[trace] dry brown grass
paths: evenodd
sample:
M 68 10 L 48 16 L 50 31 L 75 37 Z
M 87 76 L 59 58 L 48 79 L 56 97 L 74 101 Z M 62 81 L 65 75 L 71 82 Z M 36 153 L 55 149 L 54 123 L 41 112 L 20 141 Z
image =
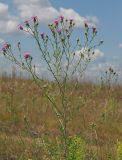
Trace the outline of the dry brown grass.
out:
M 43 91 L 38 89 L 32 80 L 28 80 L 5 78 L 1 78 L 0 81 L 0 160 L 4 159 L 10 159 L 10 153 L 13 159 L 19 159 L 22 155 L 28 159 L 33 157 L 34 147 L 35 143 L 38 142 L 38 138 L 34 137 L 32 132 L 36 131 L 39 135 L 44 134 L 52 136 L 58 136 L 59 132 L 57 128 L 57 123 L 56 118 L 53 113 L 51 109 L 51 105 L 48 101 L 43 95 Z M 72 116 L 72 121 L 68 124 L 69 128 L 69 135 L 79 134 L 86 142 L 88 146 L 89 151 L 96 149 L 101 160 L 108 159 L 110 153 L 113 157 L 116 153 L 115 145 L 117 140 L 122 141 L 122 86 L 117 85 L 109 89 L 106 87 L 100 87 L 99 85 L 95 85 L 91 83 L 84 83 L 78 85 L 77 89 L 69 99 L 72 110 L 72 112 L 68 111 Z M 55 83 L 49 83 L 50 93 L 55 99 L 60 107 L 60 99 L 58 95 L 58 90 Z M 75 83 L 70 82 L 67 87 L 67 96 Z M 42 86 L 48 82 L 42 81 Z M 26 123 L 27 120 L 28 126 Z

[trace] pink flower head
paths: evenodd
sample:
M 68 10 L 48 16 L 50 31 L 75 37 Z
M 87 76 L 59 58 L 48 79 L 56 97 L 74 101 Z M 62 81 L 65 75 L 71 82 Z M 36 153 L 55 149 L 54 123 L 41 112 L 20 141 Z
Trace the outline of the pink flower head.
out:
M 8 49 L 10 46 L 11 45 L 7 43 L 6 42 L 3 46 L 4 49 Z
M 23 26 L 21 24 L 20 26 L 19 24 L 18 29 L 23 30 Z
M 54 23 L 57 27 L 59 22 L 58 20 L 55 20 Z
M 38 17 L 37 16 L 33 16 L 32 19 L 34 22 L 34 23 L 38 22 Z
M 64 19 L 63 15 L 62 17 L 61 15 L 59 18 L 61 21 L 61 23 Z
M 25 52 L 24 55 L 24 57 L 27 61 L 27 59 L 31 58 L 31 56 L 29 52 Z
M 2 48 L 0 50 L 1 51 L 3 52 L 4 55 L 6 51 L 7 52 L 9 48 L 10 50 L 11 45 L 10 44 L 6 42 L 7 43 L 3 44 Z

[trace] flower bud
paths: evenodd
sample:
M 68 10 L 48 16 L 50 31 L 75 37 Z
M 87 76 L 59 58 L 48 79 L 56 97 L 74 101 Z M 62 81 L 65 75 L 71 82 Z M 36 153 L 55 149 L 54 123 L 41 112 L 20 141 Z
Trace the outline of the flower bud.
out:
M 54 21 L 55 26 L 58 26 L 59 21 L 57 20 Z
M 40 35 L 43 40 L 44 40 L 44 35 L 46 34 L 42 33 Z
M 18 29 L 23 30 L 23 26 L 21 24 L 20 26 L 19 24 Z
M 37 16 L 33 16 L 32 18 L 34 22 L 34 23 L 38 22 L 38 17 Z
M 103 44 L 104 41 L 102 40 L 101 39 L 100 44 Z
M 94 27 L 92 28 L 93 34 L 96 34 L 97 32 L 96 28 Z
M 84 24 L 85 28 L 88 28 L 88 24 L 86 23 Z
M 30 26 L 28 21 L 26 19 L 25 23 L 26 27 L 29 27 Z
M 64 18 L 65 17 L 61 16 L 59 18 L 62 23 L 64 19 Z

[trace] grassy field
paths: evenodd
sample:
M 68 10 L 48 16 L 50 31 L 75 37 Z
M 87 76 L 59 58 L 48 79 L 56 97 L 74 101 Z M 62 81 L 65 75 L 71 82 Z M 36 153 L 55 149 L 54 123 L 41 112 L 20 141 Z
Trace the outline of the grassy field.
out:
M 0 160 L 43 160 L 49 159 L 45 149 L 42 144 L 43 142 L 42 136 L 46 139 L 49 137 L 50 145 L 46 147 L 53 148 L 55 143 L 57 143 L 57 138 L 60 134 L 57 122 L 55 117 L 52 111 L 50 102 L 43 96 L 43 90 L 39 90 L 32 80 L 26 80 L 14 78 L 4 78 L 0 78 Z M 71 115 L 71 120 L 68 124 L 68 133 L 70 136 L 79 135 L 83 141 L 83 145 L 85 146 L 85 151 L 86 157 L 84 160 L 122 160 L 122 86 L 116 85 L 109 88 L 105 86 L 95 85 L 91 83 L 84 83 L 79 84 L 76 90 L 71 97 L 69 96 L 70 107 L 72 111 L 67 112 Z M 42 86 L 48 83 L 49 87 L 49 94 L 55 98 L 56 103 L 60 105 L 60 99 L 57 88 L 54 82 L 50 82 L 42 81 Z M 73 88 L 74 82 L 70 82 L 67 86 L 67 96 L 70 92 L 69 91 Z

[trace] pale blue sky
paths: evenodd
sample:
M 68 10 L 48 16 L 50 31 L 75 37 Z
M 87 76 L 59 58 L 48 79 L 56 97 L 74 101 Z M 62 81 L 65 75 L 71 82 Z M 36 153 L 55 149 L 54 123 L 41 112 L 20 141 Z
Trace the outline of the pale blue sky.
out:
M 69 12 L 67 12 L 68 9 L 72 9 L 72 11 L 71 16 L 75 14 L 79 14 L 79 16 L 87 18 L 90 17 L 89 19 L 96 18 L 96 21 L 92 20 L 92 24 L 94 22 L 98 29 L 98 39 L 100 39 L 104 40 L 104 44 L 98 49 L 105 54 L 104 55 L 103 57 L 99 57 L 97 58 L 99 59 L 94 62 L 94 67 L 96 64 L 96 68 L 99 65 L 104 66 L 105 63 L 108 64 L 112 65 L 116 67 L 119 63 L 120 67 L 120 70 L 122 70 L 122 22 L 121 18 L 122 14 L 122 0 L 91 0 L 93 1 L 87 0 L 25 0 L 0 0 L 0 26 L 1 24 L 0 31 L 0 39 L 1 43 L 3 39 L 5 41 L 10 41 L 11 43 L 15 43 L 20 40 L 24 42 L 23 43 L 24 47 L 29 50 L 34 51 L 33 47 L 29 48 L 29 44 L 33 44 L 33 42 L 28 40 L 30 39 L 28 37 L 27 39 L 23 36 L 19 35 L 16 32 L 15 25 L 17 28 L 17 24 L 21 22 L 27 17 L 32 14 L 37 14 L 39 13 L 40 19 L 42 19 L 41 23 L 42 27 L 41 30 L 47 32 L 47 29 L 45 29 L 43 24 L 45 20 L 48 23 L 49 19 L 53 19 L 56 15 L 64 13 L 64 10 L 61 10 L 61 8 L 65 9 L 65 15 L 69 14 L 68 15 L 69 18 L 70 14 Z M 43 13 L 45 7 L 51 7 L 51 10 L 49 14 L 47 13 Z M 2 61 L 2 57 L 0 61 L 1 68 L 4 64 L 6 67 L 5 61 Z M 12 20 L 9 28 L 7 22 L 11 20 L 12 18 Z M 34 11 L 34 5 L 38 8 Z M 31 13 L 28 13 L 29 8 L 31 11 Z M 25 10 L 23 6 L 27 6 Z M 40 10 L 38 13 L 37 10 Z M 75 17 L 70 17 L 73 18 Z

